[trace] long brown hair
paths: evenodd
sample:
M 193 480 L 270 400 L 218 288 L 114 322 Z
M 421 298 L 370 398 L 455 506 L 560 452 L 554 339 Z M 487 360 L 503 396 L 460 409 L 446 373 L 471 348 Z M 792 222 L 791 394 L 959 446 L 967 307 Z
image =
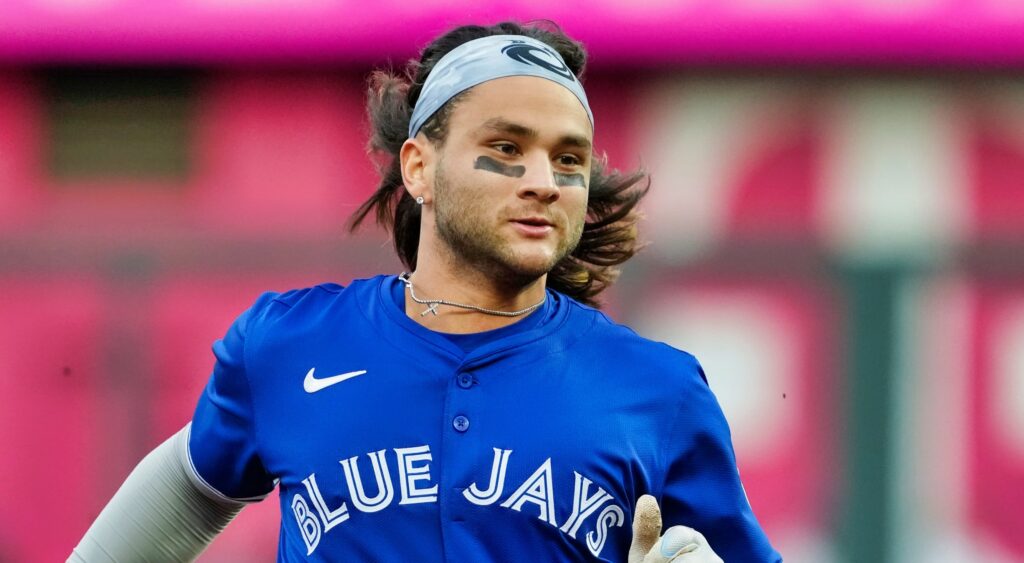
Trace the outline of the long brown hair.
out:
M 491 35 L 525 35 L 539 40 L 557 50 L 576 77 L 582 76 L 586 61 L 586 54 L 582 46 L 567 36 L 552 23 L 524 26 L 510 21 L 490 26 L 464 26 L 456 28 L 437 38 L 422 51 L 419 61 L 410 61 L 402 75 L 387 71 L 376 71 L 370 75 L 367 108 L 373 131 L 368 147 L 377 164 L 381 179 L 377 191 L 356 210 L 351 219 L 350 230 L 355 231 L 367 216 L 374 212 L 378 225 L 391 229 L 395 248 L 401 261 L 410 271 L 416 268 L 420 229 L 420 208 L 405 189 L 400 167 L 399 152 L 406 138 L 412 111 L 427 77 L 437 62 L 448 52 L 466 42 Z M 635 208 L 649 189 L 649 177 L 641 170 L 625 173 L 607 169 L 604 157 L 593 159 L 588 197 L 587 215 L 581 238 L 573 252 L 555 265 L 547 279 L 548 287 L 589 305 L 598 306 L 597 296 L 615 281 L 620 266 L 640 249 L 636 226 L 639 217 Z M 449 117 L 462 95 L 456 95 L 431 116 L 421 129 L 429 140 L 442 146 L 447 135 Z

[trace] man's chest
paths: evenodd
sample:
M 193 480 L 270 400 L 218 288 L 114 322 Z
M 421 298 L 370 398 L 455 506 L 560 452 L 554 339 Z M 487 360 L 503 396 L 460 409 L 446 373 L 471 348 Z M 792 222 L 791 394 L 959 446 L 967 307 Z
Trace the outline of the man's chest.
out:
M 333 536 L 352 541 L 380 524 L 441 527 L 473 527 L 484 521 L 499 524 L 505 535 L 542 538 L 583 554 L 599 557 L 615 534 L 628 536 L 628 509 L 640 493 L 651 489 L 653 427 L 635 397 L 612 388 L 601 373 L 582 373 L 569 356 L 558 355 L 541 359 L 520 357 L 474 365 L 413 360 L 409 355 L 365 352 L 324 355 L 279 362 L 288 380 L 269 392 L 254 392 L 261 457 L 270 472 L 280 479 L 285 525 L 300 534 L 310 554 Z M 465 542 L 498 541 L 469 533 Z M 443 541 L 457 541 L 454 530 Z

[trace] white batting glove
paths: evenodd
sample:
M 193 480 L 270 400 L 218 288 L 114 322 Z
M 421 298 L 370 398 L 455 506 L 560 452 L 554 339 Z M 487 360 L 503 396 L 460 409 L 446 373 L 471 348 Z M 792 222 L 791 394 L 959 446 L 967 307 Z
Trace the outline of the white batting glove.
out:
M 628 556 L 628 563 L 724 563 L 722 559 L 714 552 L 702 534 L 691 528 L 679 525 L 669 528 L 664 535 L 660 535 L 662 526 L 661 514 L 656 500 L 651 495 L 642 495 L 637 501 L 633 524 L 633 539 Z

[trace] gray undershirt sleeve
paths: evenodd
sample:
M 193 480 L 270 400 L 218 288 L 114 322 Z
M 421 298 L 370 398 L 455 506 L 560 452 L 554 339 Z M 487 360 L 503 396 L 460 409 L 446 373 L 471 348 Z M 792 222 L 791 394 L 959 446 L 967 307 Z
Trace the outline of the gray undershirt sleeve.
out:
M 240 511 L 245 506 L 244 502 L 212 498 L 202 491 L 188 474 L 187 457 L 188 425 L 146 456 L 132 472 L 99 515 L 68 559 L 71 563 L 176 562 L 193 560 Z

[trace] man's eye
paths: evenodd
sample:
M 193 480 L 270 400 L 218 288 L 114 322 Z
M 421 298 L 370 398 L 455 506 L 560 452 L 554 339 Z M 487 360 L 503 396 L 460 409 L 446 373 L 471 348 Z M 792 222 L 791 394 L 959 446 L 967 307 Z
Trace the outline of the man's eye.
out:
M 577 157 L 573 155 L 562 155 L 557 158 L 560 165 L 567 166 L 577 166 L 581 164 L 581 160 Z
M 516 146 L 510 143 L 499 143 L 492 146 L 495 148 L 495 149 L 507 155 L 514 155 L 518 154 L 518 150 Z

